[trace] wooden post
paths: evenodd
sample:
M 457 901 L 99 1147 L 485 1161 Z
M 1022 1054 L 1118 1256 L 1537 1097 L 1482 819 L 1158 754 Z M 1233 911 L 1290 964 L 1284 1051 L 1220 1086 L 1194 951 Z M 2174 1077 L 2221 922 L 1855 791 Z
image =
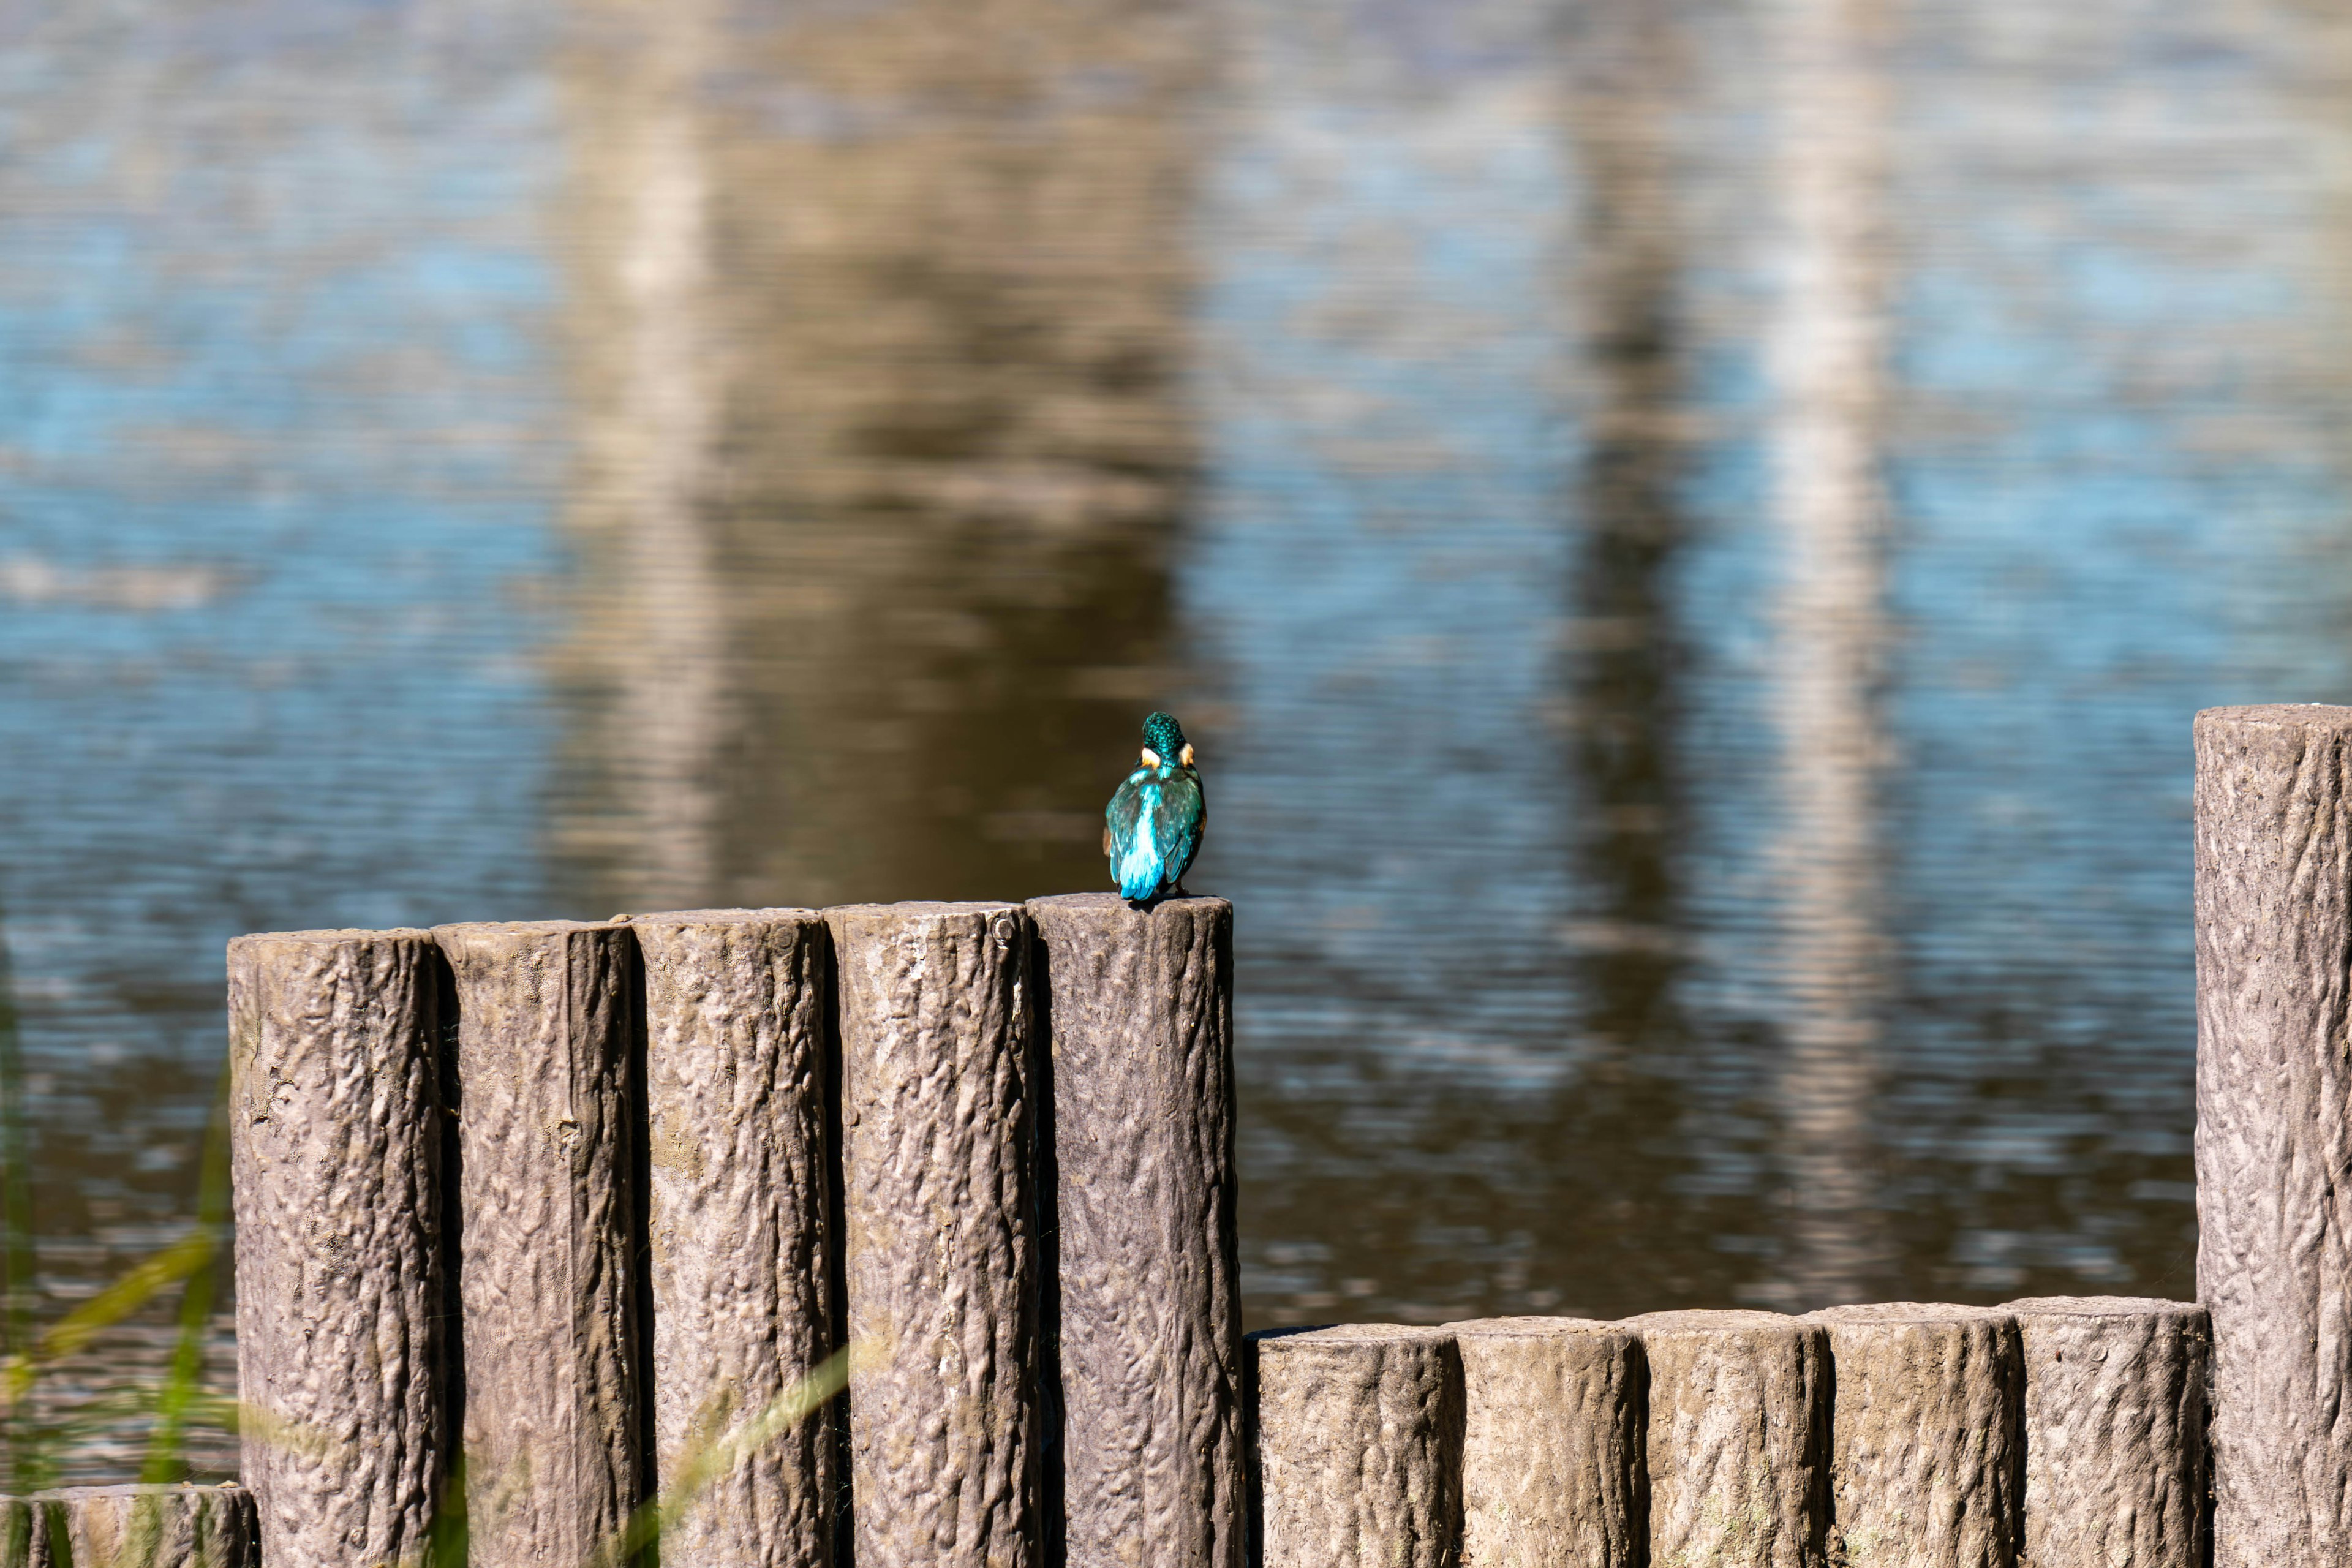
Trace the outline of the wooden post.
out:
M 814 1568 L 832 1562 L 838 1490 L 830 1405 L 758 1439 L 747 1435 L 782 1423 L 809 1378 L 839 1346 L 828 1239 L 832 1159 L 827 1128 L 828 940 L 822 915 L 803 910 L 707 910 L 640 916 L 634 921 L 646 976 L 649 1196 L 657 1477 L 662 1496 L 671 1499 L 698 1455 L 728 1454 L 682 1515 L 665 1522 L 660 1553 L 664 1568 Z M 742 1452 L 719 1448 L 732 1434 Z
M 1896 1303 L 1832 1308 L 1811 1315 L 1828 1328 L 1832 1367 L 1832 1558 L 1848 1568 L 2012 1568 L 2017 1563 L 2023 1496 L 2021 1411 L 2023 1355 L 2017 1320 L 2007 1312 L 1973 1308 Z
M 1049 1296 L 1046 1360 L 1058 1375 L 1063 1538 L 1068 1568 L 1241 1568 L 1246 1550 L 1231 1032 L 1231 904 L 1215 898 L 1174 899 L 1140 912 L 1112 893 L 1032 900 L 1038 943 L 1041 1065 L 1045 1066 L 1040 1156 L 1052 1175 L 1056 1300 Z
M 434 932 L 456 975 L 459 1255 L 468 1557 L 472 1568 L 537 1568 L 581 1563 L 618 1539 L 647 1487 L 635 1187 L 640 1108 L 633 1078 L 642 1068 L 636 945 L 626 925 L 560 921 L 445 925 Z
M 843 1076 L 845 1268 L 852 1360 L 849 1415 L 856 1560 L 860 1568 L 1033 1568 L 1041 1562 L 1040 1414 L 1036 1375 L 1039 1267 L 1033 1124 L 1028 917 L 1018 905 L 913 903 L 828 910 L 838 958 Z
M 1763 1311 L 1696 1310 L 1654 1313 L 1624 1321 L 1642 1339 L 1650 1371 L 1647 1458 L 1650 1484 L 1650 1562 L 1658 1568 L 1703 1563 L 1712 1568 L 1822 1568 L 1829 1516 L 1830 1407 L 1827 1331 L 1819 1323 Z
M 2195 1304 L 2140 1298 L 2058 1298 L 2025 1299 L 2005 1304 L 2021 1326 L 2025 1361 L 2025 1480 L 2024 1559 L 2037 1568 L 2106 1568 L 2122 1562 L 2137 1568 L 2200 1568 L 2207 1559 L 2207 1396 L 2211 1345 L 2207 1312 Z
M 35 1505 L 21 1498 L 0 1496 L 0 1568 L 35 1568 L 37 1544 L 33 1534 L 37 1515 Z M 40 1560 L 40 1568 L 47 1568 L 47 1554 L 43 1552 Z
M 47 1526 L 47 1540 L 32 1554 L 33 1568 L 257 1568 L 263 1559 L 257 1535 L 254 1495 L 241 1487 L 180 1484 L 77 1488 L 36 1494 L 31 1504 Z M 342 1556 L 320 1559 L 274 1557 L 272 1562 L 329 1562 L 375 1564 L 378 1559 Z M 408 1558 L 384 1562 L 420 1562 L 421 1556 Z
M 1255 1362 L 1255 1457 L 1263 1534 L 1261 1568 L 1451 1568 L 1458 1561 L 1463 1519 L 1461 1479 L 1464 1437 L 1463 1372 L 1455 1336 L 1446 1330 L 1364 1325 L 1250 1336 Z
M 440 957 L 426 931 L 314 931 L 241 936 L 228 945 L 232 1131 L 240 1397 L 254 1414 L 242 1424 L 242 1467 L 270 1554 L 278 1562 L 404 1562 L 429 1542 L 451 1454 L 443 1384 L 445 1287 L 441 1252 Z
M 2196 718 L 2195 855 L 2199 1039 L 2197 1078 L 2198 1290 L 2212 1317 L 2212 1446 L 2215 1568 L 2318 1568 L 2352 1560 L 2352 1429 L 2340 1414 L 2352 1407 L 2352 1052 L 2345 1027 L 2352 995 L 2352 709 L 2315 705 L 2210 709 Z
M 1519 1317 L 1469 1321 L 1446 1326 L 1458 1341 L 1465 1397 L 1463 1475 L 1464 1568 L 1639 1568 L 1647 1559 L 1646 1362 L 1639 1338 L 1619 1325 L 1579 1320 Z

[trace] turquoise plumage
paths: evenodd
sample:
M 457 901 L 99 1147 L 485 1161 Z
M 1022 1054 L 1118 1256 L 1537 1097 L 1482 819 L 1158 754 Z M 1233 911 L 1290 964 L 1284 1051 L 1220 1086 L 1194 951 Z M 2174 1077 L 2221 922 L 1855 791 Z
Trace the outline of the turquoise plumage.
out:
M 1196 855 L 1206 818 L 1205 800 L 1193 752 L 1174 716 L 1160 710 L 1145 720 L 1140 763 L 1118 788 L 1107 807 L 1104 846 L 1118 891 L 1133 905 L 1148 905 L 1181 889 L 1181 879 Z

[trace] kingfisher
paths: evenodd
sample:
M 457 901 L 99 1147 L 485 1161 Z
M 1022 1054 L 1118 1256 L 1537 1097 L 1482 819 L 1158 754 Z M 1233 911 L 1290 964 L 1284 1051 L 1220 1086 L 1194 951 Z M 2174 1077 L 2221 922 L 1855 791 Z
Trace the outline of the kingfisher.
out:
M 1156 710 L 1144 721 L 1140 763 L 1118 788 L 1107 807 L 1104 848 L 1120 893 L 1134 907 L 1146 907 L 1169 894 L 1181 892 L 1181 880 L 1197 853 L 1206 817 L 1205 798 L 1192 747 L 1174 715 Z

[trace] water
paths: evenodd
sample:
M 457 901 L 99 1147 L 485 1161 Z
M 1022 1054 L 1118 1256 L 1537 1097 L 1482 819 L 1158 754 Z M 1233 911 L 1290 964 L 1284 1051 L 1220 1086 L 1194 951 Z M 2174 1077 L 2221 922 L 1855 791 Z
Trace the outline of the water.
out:
M 1097 814 L 1151 705 L 1174 705 L 1200 744 L 1214 816 L 1194 886 L 1237 900 L 1246 1304 L 1252 1323 L 2191 1289 L 2188 718 L 2221 701 L 2351 699 L 2352 27 L 2316 2 L 1580 1 L 808 0 L 793 6 L 114 0 L 0 17 L 0 901 L 33 1086 L 45 1312 L 57 1313 L 186 1224 L 221 1048 L 221 944 L 244 930 L 913 897 L 1017 896 L 1102 886 Z M 58 1398 L 133 1385 L 163 1354 L 159 1311 L 68 1368 Z M 118 1469 L 135 1420 L 85 1453 L 87 1474 Z

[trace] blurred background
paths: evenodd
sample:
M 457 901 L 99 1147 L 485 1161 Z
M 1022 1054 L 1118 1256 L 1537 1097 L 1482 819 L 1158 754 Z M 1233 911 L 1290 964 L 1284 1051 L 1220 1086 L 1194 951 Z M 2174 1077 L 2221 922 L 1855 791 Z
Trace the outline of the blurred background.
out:
M 1213 818 L 1192 886 L 1235 900 L 1249 1325 L 2067 1292 L 2191 1293 L 2189 717 L 2214 702 L 2352 699 L 2352 15 L 2318 0 L 84 0 L 0 5 L 0 898 L 29 1130 L 39 1319 L 54 1319 L 188 1226 L 223 1054 L 222 943 L 240 931 L 1102 889 L 1099 814 L 1152 706 L 1175 708 L 1200 745 Z M 163 1300 L 69 1361 L 45 1399 L 135 1389 L 171 1352 Z M 68 1469 L 113 1479 L 144 1418 L 130 1406 Z M 226 1316 L 214 1313 L 205 1378 L 234 1386 Z

